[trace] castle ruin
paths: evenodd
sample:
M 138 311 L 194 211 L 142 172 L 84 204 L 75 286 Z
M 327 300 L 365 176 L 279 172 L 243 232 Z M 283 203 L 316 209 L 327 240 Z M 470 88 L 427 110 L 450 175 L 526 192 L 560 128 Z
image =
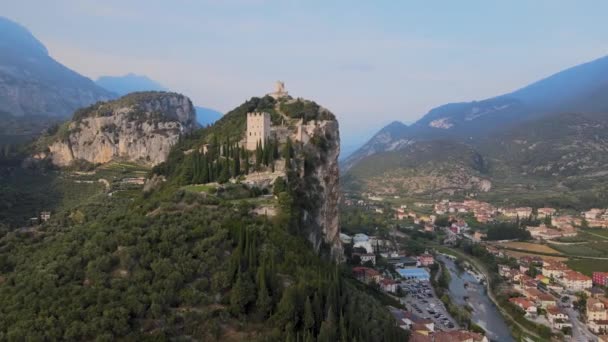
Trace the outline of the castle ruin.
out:
M 256 150 L 259 143 L 261 147 L 264 147 L 266 141 L 270 136 L 271 125 L 270 114 L 265 112 L 254 112 L 247 114 L 246 148 L 247 150 L 252 151 Z
M 286 97 L 289 95 L 287 91 L 285 89 L 285 85 L 283 81 L 277 81 L 276 84 L 276 88 L 275 92 L 274 92 L 267 94 L 275 99 Z

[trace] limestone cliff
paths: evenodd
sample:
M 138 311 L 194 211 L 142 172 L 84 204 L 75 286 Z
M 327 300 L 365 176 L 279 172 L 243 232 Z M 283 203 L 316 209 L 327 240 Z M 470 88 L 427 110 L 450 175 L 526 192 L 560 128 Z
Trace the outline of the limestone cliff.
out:
M 65 124 L 52 136 L 42 138 L 48 145 L 43 157 L 50 157 L 55 165 L 66 166 L 76 160 L 83 160 L 93 163 L 105 163 L 115 159 L 135 162 L 152 166 L 165 160 L 171 148 L 182 134 L 190 132 L 196 127 L 194 109 L 190 100 L 183 95 L 163 92 L 143 92 L 128 95 L 114 101 L 100 103 L 77 111 L 72 121 Z
M 336 120 L 318 122 L 311 135 L 311 140 L 303 147 L 306 160 L 304 168 L 304 191 L 308 193 L 308 198 L 317 197 L 318 201 L 310 203 L 310 207 L 303 212 L 304 227 L 310 227 L 308 237 L 318 251 L 323 241 L 330 249 L 331 256 L 335 259 L 342 259 L 342 248 L 340 240 L 339 217 L 338 207 L 340 195 L 338 158 L 340 150 L 339 124 Z

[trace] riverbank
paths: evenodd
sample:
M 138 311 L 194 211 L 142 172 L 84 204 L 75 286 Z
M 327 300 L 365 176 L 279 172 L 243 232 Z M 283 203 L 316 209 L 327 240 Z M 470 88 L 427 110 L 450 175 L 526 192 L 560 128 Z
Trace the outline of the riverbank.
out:
M 493 283 L 490 274 L 484 265 L 476 259 L 458 250 L 441 246 L 434 247 L 440 252 L 466 260 L 486 278 L 485 285 L 488 297 L 498 309 L 511 331 L 512 336 L 517 339 L 523 339 L 527 338 L 532 340 L 541 342 L 546 340 L 519 322 L 508 310 L 504 308 L 502 303 L 495 297 L 492 288 Z
M 511 336 L 511 332 L 509 327 L 497 307 L 489 298 L 483 282 L 478 279 L 482 276 L 461 267 L 454 261 L 444 256 L 439 256 L 435 259 L 442 264 L 445 271 L 449 273 L 450 277 L 448 284 L 448 290 L 451 301 L 456 308 L 467 313 L 468 318 L 471 323 L 471 330 L 483 331 L 490 341 L 512 342 L 515 341 Z

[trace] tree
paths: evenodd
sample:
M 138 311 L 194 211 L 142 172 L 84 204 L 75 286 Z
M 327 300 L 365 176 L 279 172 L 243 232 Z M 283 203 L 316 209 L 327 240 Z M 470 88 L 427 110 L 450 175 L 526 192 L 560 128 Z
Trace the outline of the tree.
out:
M 260 320 L 264 320 L 269 315 L 272 308 L 272 298 L 270 297 L 267 285 L 265 267 L 263 266 L 258 268 L 258 272 L 257 276 L 258 282 L 258 293 L 256 305 L 258 312 Z
M 287 189 L 287 184 L 284 178 L 282 177 L 277 177 L 277 178 L 274 183 L 273 188 L 273 193 L 276 197 L 277 196 L 281 193 L 286 191 Z
M 310 297 L 307 297 L 304 308 L 304 328 L 307 333 L 311 333 L 314 331 L 315 327 L 315 319 L 311 301 L 310 302 Z
M 330 307 L 328 311 L 328 315 L 327 319 L 322 322 L 318 337 L 318 342 L 333 342 L 337 341 L 337 335 L 336 322 L 335 317 L 333 311 L 333 307 Z
M 247 272 L 242 272 L 240 269 L 237 274 L 237 280 L 230 293 L 230 309 L 233 314 L 238 315 L 242 314 L 247 313 L 247 306 L 255 300 L 255 288 L 253 285 Z

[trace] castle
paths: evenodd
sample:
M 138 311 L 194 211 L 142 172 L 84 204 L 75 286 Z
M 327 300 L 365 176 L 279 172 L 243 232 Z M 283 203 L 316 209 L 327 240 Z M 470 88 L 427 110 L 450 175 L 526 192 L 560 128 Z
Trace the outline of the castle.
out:
M 270 136 L 271 124 L 270 117 L 270 113 L 260 112 L 247 113 L 246 150 L 253 151 L 257 149 L 258 143 L 263 147 L 266 141 Z
M 267 94 L 275 99 L 286 97 L 289 95 L 287 91 L 285 90 L 285 86 L 284 82 L 280 81 L 277 81 L 276 84 L 276 88 L 275 92 L 274 92 Z

